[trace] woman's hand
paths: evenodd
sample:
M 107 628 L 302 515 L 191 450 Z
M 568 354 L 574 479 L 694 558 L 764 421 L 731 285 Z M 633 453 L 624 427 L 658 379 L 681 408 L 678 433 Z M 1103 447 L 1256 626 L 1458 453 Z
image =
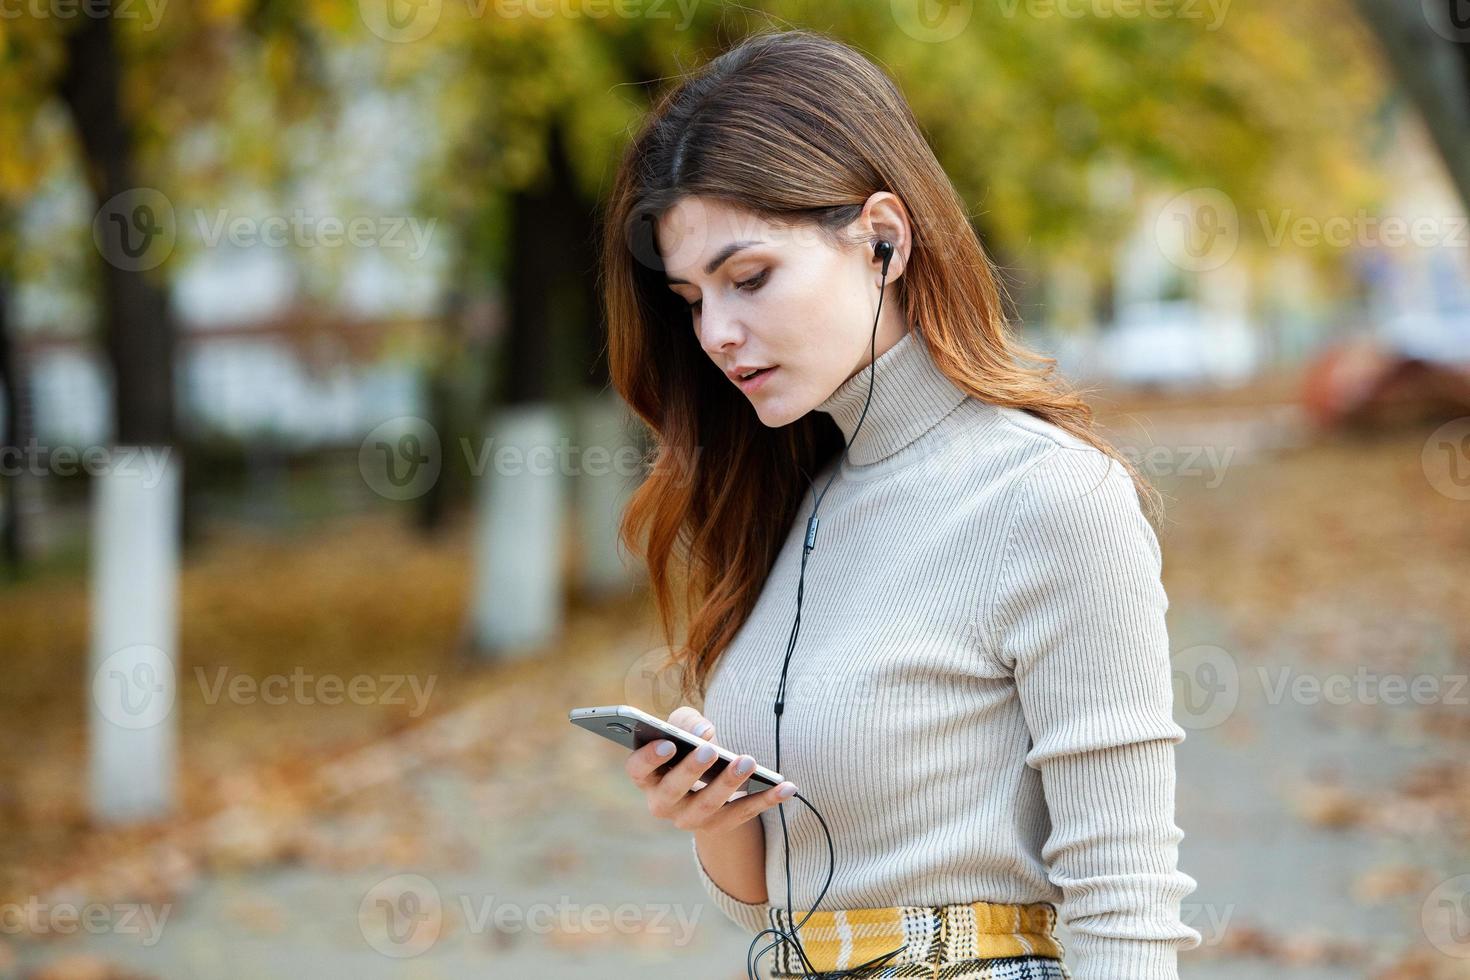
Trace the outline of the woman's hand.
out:
M 710 746 L 688 754 L 678 765 L 661 775 L 654 772 L 672 757 L 673 744 L 665 739 L 650 743 L 631 753 L 625 765 L 626 773 L 645 794 L 649 811 L 653 816 L 670 821 L 681 830 L 722 833 L 742 825 L 762 812 L 788 800 L 797 790 L 789 781 L 757 793 L 737 793 L 737 789 L 748 780 L 755 767 L 755 759 L 741 755 L 709 784 L 702 783 L 698 778 L 718 758 L 713 749 L 714 726 L 691 706 L 682 706 L 670 714 L 667 722 L 711 742 Z M 667 746 L 670 751 L 666 756 L 658 753 L 660 746 Z M 698 756 L 708 748 L 709 759 L 701 760 Z M 742 763 L 749 765 L 745 772 L 737 771 Z M 786 795 L 779 795 L 782 789 L 790 789 Z

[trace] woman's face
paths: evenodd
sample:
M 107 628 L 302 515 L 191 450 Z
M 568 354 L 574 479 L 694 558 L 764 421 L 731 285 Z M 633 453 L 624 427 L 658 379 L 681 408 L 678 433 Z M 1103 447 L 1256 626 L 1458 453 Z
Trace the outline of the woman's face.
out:
M 822 403 L 843 383 L 869 363 L 874 321 L 878 306 L 881 265 L 868 244 L 837 249 L 812 224 L 779 225 L 709 198 L 687 197 L 666 212 L 658 225 L 658 241 L 670 289 L 691 306 L 691 326 L 701 347 L 731 384 L 741 388 L 765 426 L 776 427 L 796 421 Z M 879 193 L 868 201 L 869 238 L 882 237 L 894 243 L 876 344 L 880 356 L 908 330 L 891 289 L 907 253 L 907 222 L 894 194 Z M 766 369 L 748 382 L 730 376 L 751 368 Z

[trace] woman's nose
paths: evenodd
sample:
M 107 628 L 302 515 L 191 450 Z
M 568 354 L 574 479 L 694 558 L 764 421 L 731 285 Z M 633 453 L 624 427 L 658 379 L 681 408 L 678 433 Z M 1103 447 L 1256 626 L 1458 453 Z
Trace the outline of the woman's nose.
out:
M 701 312 L 699 331 L 701 346 L 712 356 L 720 356 L 727 347 L 740 341 L 743 332 L 734 320 L 717 312 L 708 314 Z

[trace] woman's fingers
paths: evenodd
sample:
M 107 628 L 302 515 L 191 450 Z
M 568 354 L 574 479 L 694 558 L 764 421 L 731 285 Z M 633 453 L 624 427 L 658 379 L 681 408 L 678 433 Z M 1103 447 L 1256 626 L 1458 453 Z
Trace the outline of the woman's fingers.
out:
M 653 774 L 672 757 L 672 743 L 667 740 L 658 740 L 632 752 L 625 763 L 625 771 L 638 787 L 647 790 L 657 784 L 660 777 Z M 692 706 L 685 705 L 674 710 L 669 716 L 667 721 L 708 741 L 713 741 L 715 727 Z M 658 753 L 660 747 L 668 750 L 666 755 Z
M 716 832 L 722 832 L 732 829 L 757 816 L 762 812 L 794 798 L 796 787 L 787 780 L 776 787 L 769 788 L 757 793 L 751 793 L 716 806 L 712 814 L 704 818 L 696 828 Z M 710 789 L 695 795 L 695 799 L 707 792 L 718 792 L 718 788 L 712 785 Z M 793 795 L 783 798 L 779 793 L 787 787 Z
M 714 732 L 714 727 L 712 723 L 693 707 L 685 705 L 674 710 L 667 719 L 669 723 L 681 728 L 707 740 L 712 740 Z
M 676 766 L 666 768 L 674 755 L 674 742 L 663 738 L 631 752 L 625 764 L 626 773 L 645 794 L 649 811 L 655 817 L 669 820 L 682 829 L 726 829 L 736 827 L 763 811 L 786 801 L 797 788 L 788 782 L 758 793 L 738 794 L 756 768 L 753 757 L 740 756 L 713 778 L 704 778 L 719 757 L 713 724 L 692 706 L 684 705 L 669 714 L 668 722 L 704 740 L 707 744 L 685 755 Z M 791 791 L 787 796 L 778 795 L 781 788 Z
M 671 805 L 669 819 L 680 829 L 693 830 L 707 827 L 709 819 L 729 802 L 739 787 L 745 784 L 754 768 L 754 761 L 751 757 L 743 755 L 738 757 L 735 763 L 726 765 L 723 771 L 703 788 L 687 794 Z M 742 764 L 749 766 L 741 772 Z
M 745 785 L 756 768 L 756 763 L 752 756 L 741 755 L 704 788 L 685 796 L 673 805 L 671 820 L 683 829 L 695 829 L 708 826 L 707 822 L 722 812 L 723 808 L 732 803 L 732 798 L 741 786 Z M 742 804 L 753 796 L 758 798 L 761 794 L 750 794 L 735 801 Z M 774 802 L 784 802 L 779 799 Z
M 718 756 L 714 744 L 706 744 L 688 754 L 673 768 L 663 775 L 658 785 L 648 791 L 650 810 L 656 816 L 667 818 L 673 814 L 677 805 L 691 790 L 696 782 L 713 764 Z
M 674 754 L 674 743 L 664 738 L 645 745 L 630 753 L 625 763 L 625 772 L 640 789 L 649 790 L 658 784 L 660 777 L 654 774 L 657 769 L 667 764 Z

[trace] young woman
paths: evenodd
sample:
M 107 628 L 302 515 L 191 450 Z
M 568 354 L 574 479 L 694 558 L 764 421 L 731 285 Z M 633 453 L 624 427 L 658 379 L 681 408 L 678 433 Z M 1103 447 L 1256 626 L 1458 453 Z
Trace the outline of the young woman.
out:
M 1140 500 L 1154 497 L 1130 465 L 1094 434 L 1087 404 L 1052 378 L 1055 362 L 1019 347 L 1006 320 L 996 274 L 902 95 L 886 74 L 852 48 L 810 31 L 756 34 L 661 98 L 622 162 L 608 212 L 602 272 L 613 383 L 659 440 L 659 460 L 626 511 L 623 540 L 646 559 L 653 594 L 693 706 L 674 711 L 672 722 L 784 774 L 783 787 L 744 795 L 736 766 L 705 784 L 699 753 L 667 769 L 656 743 L 631 754 L 626 769 L 655 815 L 693 833 L 693 864 L 716 906 L 775 950 L 775 977 L 824 976 L 1158 980 L 1177 977 L 1177 952 L 1202 942 L 1178 912 L 1197 882 L 1177 868 L 1174 747 L 1186 734 L 1174 721 L 1160 548 Z M 1066 951 L 1052 933 L 1059 913 L 1072 935 Z

